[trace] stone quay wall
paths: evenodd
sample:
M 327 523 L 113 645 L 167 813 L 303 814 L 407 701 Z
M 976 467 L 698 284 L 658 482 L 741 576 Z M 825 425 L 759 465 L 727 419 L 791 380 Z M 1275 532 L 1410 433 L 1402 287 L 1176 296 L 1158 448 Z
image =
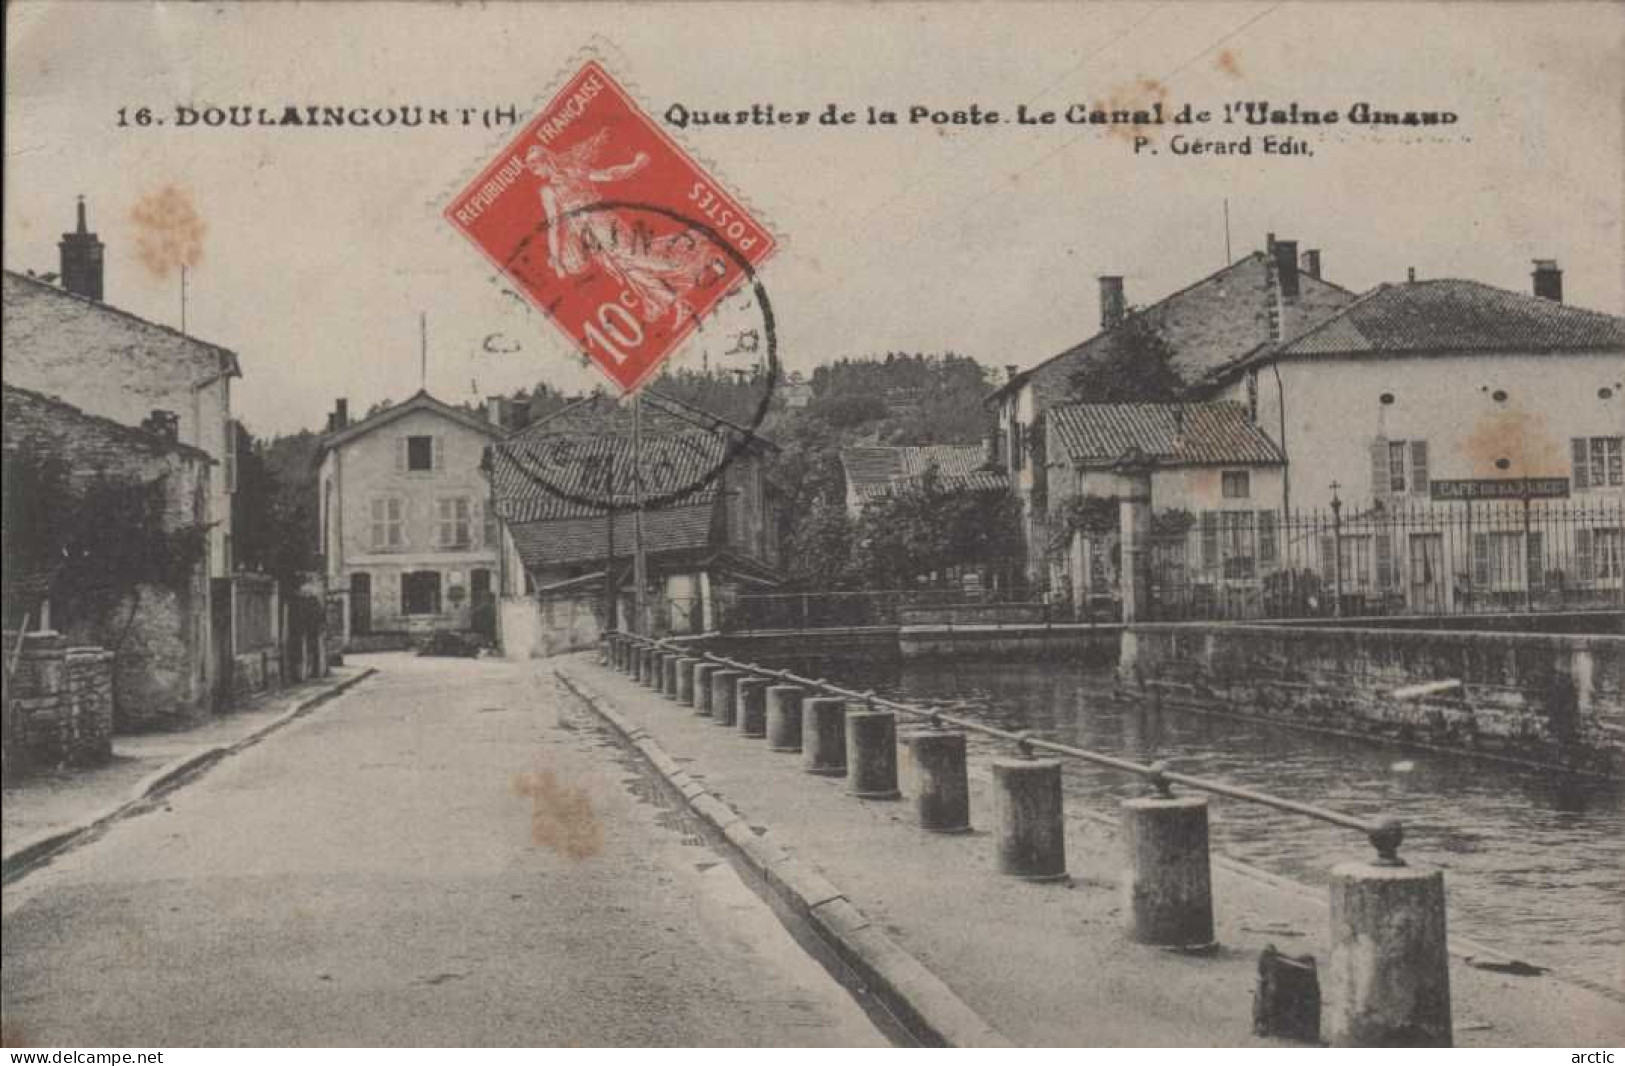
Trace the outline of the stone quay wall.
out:
M 1538 634 L 1182 623 L 1135 625 L 1123 633 L 1119 662 L 1125 681 L 1176 702 L 1316 728 L 1504 757 L 1548 766 L 1625 776 L 1625 636 Z M 1407 697 L 1406 687 L 1455 681 L 1459 686 Z

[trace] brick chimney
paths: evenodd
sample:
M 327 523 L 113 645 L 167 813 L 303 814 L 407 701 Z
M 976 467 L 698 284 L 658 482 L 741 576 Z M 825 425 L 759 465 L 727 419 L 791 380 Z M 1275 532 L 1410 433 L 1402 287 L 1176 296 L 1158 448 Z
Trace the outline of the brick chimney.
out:
M 504 428 L 505 424 L 506 401 L 503 396 L 489 396 L 486 401 L 486 416 L 489 423 L 500 429 Z
M 1546 259 L 1533 260 L 1536 269 L 1532 272 L 1533 294 L 1538 297 L 1559 303 L 1563 302 L 1562 272 L 1556 260 Z
M 177 442 L 179 435 L 179 418 L 176 413 L 161 409 L 154 409 L 147 418 L 142 421 L 141 428 L 168 441 Z
M 1005 373 L 1005 379 L 1007 383 L 1014 380 L 1019 375 L 1019 366 L 1011 364 L 1004 367 Z
M 1270 250 L 1275 261 L 1281 297 L 1287 301 L 1294 301 L 1298 299 L 1301 290 L 1300 285 L 1297 244 L 1296 240 L 1277 240 L 1270 234 Z
M 77 230 L 72 233 L 64 233 L 59 243 L 61 284 L 69 292 L 96 301 L 103 300 L 103 254 L 104 246 L 95 233 L 88 231 L 85 200 L 81 195 L 77 200 Z
M 1300 266 L 1301 272 L 1317 280 L 1321 279 L 1321 249 L 1306 249 L 1300 257 Z
M 1123 322 L 1126 311 L 1126 303 L 1123 276 L 1103 275 L 1098 277 L 1101 331 L 1108 331 L 1117 327 Z
M 329 425 L 329 431 L 337 431 L 346 428 L 349 423 L 347 398 L 336 398 L 334 411 L 330 414 Z

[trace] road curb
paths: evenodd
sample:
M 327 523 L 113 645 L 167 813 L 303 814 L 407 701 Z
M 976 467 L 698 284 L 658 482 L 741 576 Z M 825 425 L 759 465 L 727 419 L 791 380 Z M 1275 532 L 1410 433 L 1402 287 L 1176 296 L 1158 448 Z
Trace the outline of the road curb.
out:
M 200 775 L 214 764 L 254 744 L 374 675 L 377 669 L 369 667 L 352 677 L 346 678 L 303 700 L 287 711 L 233 742 L 201 748 L 171 761 L 138 782 L 128 796 L 71 826 L 52 830 L 27 840 L 0 856 L 0 883 L 11 883 L 124 815 L 136 806 L 172 791 Z
M 800 916 L 864 982 L 872 994 L 924 1045 L 954 1047 L 1013 1047 L 1013 1043 L 985 1021 L 940 979 L 870 921 L 835 885 L 772 841 L 770 832 L 758 832 L 741 813 L 718 798 L 678 767 L 676 761 L 644 730 L 625 719 L 605 696 L 582 679 L 555 668 L 554 677 L 627 740 L 671 786 L 681 793 L 694 812 L 724 837 L 743 861 L 762 877 L 774 894 Z

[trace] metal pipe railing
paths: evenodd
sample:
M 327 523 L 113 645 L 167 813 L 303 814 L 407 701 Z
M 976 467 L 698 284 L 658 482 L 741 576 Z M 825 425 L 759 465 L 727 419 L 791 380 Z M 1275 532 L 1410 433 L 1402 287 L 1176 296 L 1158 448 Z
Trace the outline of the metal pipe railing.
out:
M 786 670 L 773 669 L 719 655 L 667 639 L 656 639 L 628 633 L 608 633 L 656 648 L 681 653 L 758 676 L 767 677 L 925 720 L 936 726 L 951 725 L 964 731 L 1014 743 L 1024 758 L 1037 749 L 1142 777 L 1163 795 L 1171 795 L 1170 785 L 1174 784 L 1307 817 L 1363 833 L 1378 853 L 1378 865 L 1403 866 L 1398 851 L 1403 839 L 1403 824 L 1395 819 L 1364 819 L 1339 811 L 1168 769 L 1164 762 L 1146 764 L 1033 736 L 1029 731 L 1017 732 L 994 727 L 970 718 L 878 696 L 874 692 L 850 689 L 821 678 L 808 678 Z

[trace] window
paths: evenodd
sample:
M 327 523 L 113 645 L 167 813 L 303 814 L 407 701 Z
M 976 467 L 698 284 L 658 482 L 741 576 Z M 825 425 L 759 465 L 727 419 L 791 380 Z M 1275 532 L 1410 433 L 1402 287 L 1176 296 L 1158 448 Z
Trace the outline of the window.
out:
M 1625 572 L 1625 532 L 1617 528 L 1576 529 L 1575 540 L 1575 567 L 1579 581 L 1618 583 Z
M 1273 566 L 1279 563 L 1277 533 L 1277 516 L 1274 511 L 1262 510 L 1257 512 L 1258 550 L 1260 564 L 1267 566 Z
M 1572 474 L 1573 488 L 1577 490 L 1590 488 L 1617 487 L 1625 484 L 1625 438 L 1613 437 L 1572 438 Z
M 1229 580 L 1246 580 L 1256 577 L 1254 549 L 1254 514 L 1250 511 L 1226 511 L 1221 513 L 1222 546 L 1225 554 L 1224 563 L 1224 577 Z
M 441 575 L 435 571 L 406 572 L 402 576 L 402 614 L 409 615 L 439 614 L 441 607 Z
M 1516 532 L 1492 532 L 1473 534 L 1473 582 L 1475 586 L 1489 588 L 1523 588 L 1526 556 L 1524 551 L 1523 534 Z
M 1245 470 L 1238 471 L 1223 471 L 1222 476 L 1222 496 L 1227 499 L 1247 499 L 1250 495 L 1250 472 Z
M 375 551 L 398 550 L 406 546 L 405 529 L 405 501 L 399 497 L 376 497 L 371 502 L 371 548 Z
M 434 470 L 436 458 L 435 438 L 431 436 L 408 436 L 406 440 L 406 468 L 413 472 Z
M 1428 446 L 1425 440 L 1397 440 L 1386 443 L 1385 482 L 1389 493 L 1407 493 L 1426 495 L 1429 490 L 1429 475 Z
M 444 497 L 436 500 L 437 539 L 436 546 L 440 548 L 471 548 L 471 508 L 469 497 Z

